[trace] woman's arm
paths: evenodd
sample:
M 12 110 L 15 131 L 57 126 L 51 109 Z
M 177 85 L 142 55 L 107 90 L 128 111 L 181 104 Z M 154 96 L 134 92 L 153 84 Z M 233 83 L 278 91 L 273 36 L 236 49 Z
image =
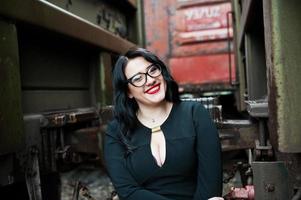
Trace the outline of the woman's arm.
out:
M 125 160 L 124 158 L 125 152 L 124 148 L 118 139 L 112 136 L 112 134 L 106 134 L 105 138 L 104 153 L 106 165 L 108 171 L 111 178 L 113 184 L 117 192 L 120 199 L 123 200 L 171 200 L 162 196 L 149 191 L 140 186 L 132 176 L 128 170 L 125 165 Z M 112 129 L 107 131 L 112 131 Z
M 208 111 L 201 104 L 197 104 L 194 108 L 193 114 L 193 118 L 197 137 L 196 149 L 198 158 L 197 181 L 197 186 L 196 191 L 194 196 L 194 200 L 206 200 L 213 197 L 221 196 L 222 190 L 222 175 L 221 152 L 221 147 L 217 130 L 214 123 L 210 117 Z

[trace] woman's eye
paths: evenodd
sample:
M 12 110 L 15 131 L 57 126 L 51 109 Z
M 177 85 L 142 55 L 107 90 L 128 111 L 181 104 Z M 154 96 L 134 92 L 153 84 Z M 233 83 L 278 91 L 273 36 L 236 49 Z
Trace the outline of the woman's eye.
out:
M 152 66 L 149 70 L 150 75 L 151 74 L 155 74 L 157 72 L 158 68 L 157 66 Z
M 142 81 L 143 77 L 142 79 L 142 75 L 137 75 L 133 77 L 132 82 L 138 82 Z

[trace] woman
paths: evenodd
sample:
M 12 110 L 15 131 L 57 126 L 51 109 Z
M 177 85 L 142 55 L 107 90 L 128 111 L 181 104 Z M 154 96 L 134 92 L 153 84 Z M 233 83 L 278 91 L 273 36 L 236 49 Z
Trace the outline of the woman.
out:
M 120 199 L 126 200 L 203 200 L 221 195 L 222 186 L 221 177 L 221 150 L 217 131 L 207 112 L 203 106 L 196 102 L 180 101 L 177 84 L 173 79 L 162 61 L 154 54 L 144 49 L 138 48 L 129 50 L 126 54 L 118 59 L 113 70 L 114 102 L 115 119 L 108 126 L 105 141 L 105 160 L 110 177 Z

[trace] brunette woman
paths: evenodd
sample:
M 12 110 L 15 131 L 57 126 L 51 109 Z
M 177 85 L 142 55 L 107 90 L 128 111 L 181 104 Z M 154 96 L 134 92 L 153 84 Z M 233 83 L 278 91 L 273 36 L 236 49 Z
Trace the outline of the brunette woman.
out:
M 121 200 L 204 200 L 221 195 L 222 188 L 221 149 L 217 130 L 206 109 L 199 102 L 183 101 L 179 100 L 178 86 L 170 74 L 164 63 L 154 54 L 142 48 L 136 48 L 129 51 L 118 59 L 113 70 L 114 104 L 115 119 L 108 125 L 105 141 L 105 159 L 107 168 L 113 184 Z

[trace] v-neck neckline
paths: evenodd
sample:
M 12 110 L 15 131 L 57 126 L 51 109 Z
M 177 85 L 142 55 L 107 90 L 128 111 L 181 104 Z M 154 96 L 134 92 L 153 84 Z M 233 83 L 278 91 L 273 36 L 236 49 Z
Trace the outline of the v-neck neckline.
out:
M 172 107 L 168 115 L 168 116 L 159 127 L 161 127 L 161 128 L 163 132 L 163 129 L 166 125 L 170 119 L 173 114 L 174 111 L 176 106 L 177 106 L 177 103 L 173 103 L 172 106 Z M 143 126 L 143 128 L 148 130 L 148 133 L 151 133 L 152 132 L 152 128 L 149 127 L 145 125 L 139 120 L 138 119 L 138 123 L 139 123 L 142 128 Z
M 156 169 L 160 170 L 164 168 L 165 168 L 168 163 L 169 158 L 168 151 L 169 153 L 168 140 L 166 136 L 168 135 L 168 134 L 165 128 L 172 117 L 175 110 L 177 106 L 177 103 L 173 103 L 172 107 L 167 118 L 166 119 L 160 126 L 160 127 L 165 139 L 165 160 L 161 166 L 157 164 L 157 160 L 156 159 L 152 153 L 151 145 L 152 129 L 148 127 L 143 124 L 138 120 L 138 122 L 142 128 L 146 130 L 147 132 L 147 136 L 146 136 L 148 141 L 147 144 L 147 149 L 148 153 L 151 158 L 152 162 Z
M 146 145 L 148 146 L 147 149 L 148 153 L 151 157 L 153 165 L 155 165 L 157 169 L 161 169 L 165 168 L 168 162 L 168 157 L 169 159 L 168 152 L 167 141 L 165 138 L 165 159 L 161 166 L 160 165 L 159 166 L 155 157 L 152 153 L 151 145 L 150 144 Z

